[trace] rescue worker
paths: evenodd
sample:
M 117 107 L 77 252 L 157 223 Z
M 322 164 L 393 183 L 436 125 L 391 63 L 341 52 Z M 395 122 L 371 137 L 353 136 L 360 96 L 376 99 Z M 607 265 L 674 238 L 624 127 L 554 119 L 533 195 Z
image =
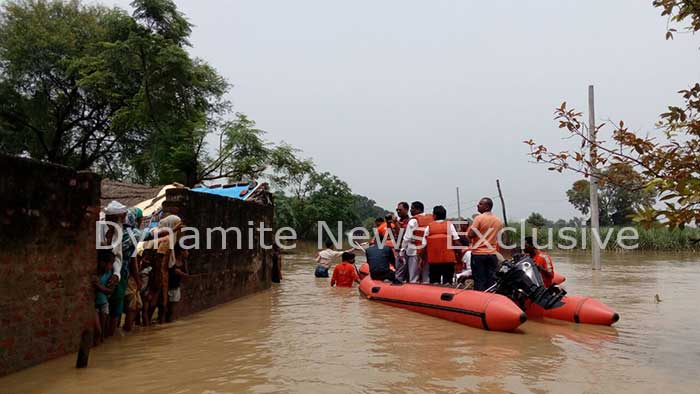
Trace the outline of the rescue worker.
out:
M 395 243 L 398 239 L 398 235 L 400 231 L 400 225 L 396 220 L 393 214 L 389 213 L 385 215 L 386 230 L 384 234 L 380 234 L 384 242 L 384 246 L 388 248 L 393 251 Z
M 375 219 L 375 224 L 376 230 L 379 235 L 383 237 L 386 232 L 387 228 L 387 223 L 386 223 L 384 218 L 383 217 L 379 217 Z
M 409 204 L 404 201 L 397 203 L 396 212 L 398 217 L 397 224 L 394 229 L 394 235 L 395 241 L 394 250 L 396 258 L 396 270 L 395 274 L 397 281 L 406 282 L 408 278 L 407 272 L 408 273 L 405 255 L 401 253 L 403 241 L 402 241 L 405 234 L 405 230 L 409 220 L 410 220 L 409 213 Z
M 429 283 L 429 270 L 427 264 L 423 264 L 421 254 L 424 249 L 424 234 L 426 226 L 433 221 L 433 215 L 424 214 L 424 206 L 422 202 L 418 201 L 414 201 L 411 205 L 410 211 L 412 216 L 407 225 L 403 239 L 401 253 L 405 257 L 408 270 L 409 280 L 410 283 Z
M 537 265 L 542 276 L 545 287 L 551 287 L 554 275 L 554 269 L 552 260 L 550 256 L 544 252 L 536 248 L 532 237 L 528 235 L 525 239 L 523 251 L 528 254 Z
M 429 223 L 425 230 L 426 248 L 426 261 L 429 272 L 429 282 L 433 284 L 452 284 L 455 271 L 455 265 L 458 260 L 461 242 L 459 240 L 459 236 L 452 223 L 446 220 L 447 212 L 443 206 L 438 205 L 433 208 L 433 222 Z
M 493 206 L 493 202 L 489 197 L 484 197 L 478 202 L 477 209 L 479 213 L 474 220 L 467 235 L 470 241 L 471 249 L 471 268 L 474 281 L 474 289 L 478 291 L 485 291 L 495 283 L 495 276 L 498 266 L 498 240 L 499 234 L 503 227 L 501 220 L 491 212 Z

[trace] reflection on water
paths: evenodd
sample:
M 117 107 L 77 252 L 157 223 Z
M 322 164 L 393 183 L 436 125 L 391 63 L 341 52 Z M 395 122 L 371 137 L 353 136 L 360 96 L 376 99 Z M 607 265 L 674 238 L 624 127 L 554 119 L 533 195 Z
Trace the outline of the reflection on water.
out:
M 0 379 L 0 393 L 99 393 L 103 392 L 168 393 L 390 392 L 482 392 L 495 393 L 518 392 L 650 392 L 697 393 L 700 358 L 700 312 L 696 304 L 699 298 L 700 264 L 696 256 L 650 254 L 612 254 L 604 256 L 605 270 L 592 273 L 586 255 L 555 255 L 556 268 L 568 277 L 565 286 L 570 293 L 594 296 L 616 309 L 623 317 L 615 327 L 584 326 L 561 322 L 527 322 L 515 333 L 487 332 L 361 299 L 356 289 L 329 289 L 327 279 L 314 279 L 312 262 L 308 255 L 285 256 L 285 281 L 272 289 L 204 312 L 170 325 L 152 327 L 137 334 L 118 338 L 92 351 L 89 369 L 74 370 L 74 354 Z M 653 298 L 658 292 L 663 302 L 657 304 Z

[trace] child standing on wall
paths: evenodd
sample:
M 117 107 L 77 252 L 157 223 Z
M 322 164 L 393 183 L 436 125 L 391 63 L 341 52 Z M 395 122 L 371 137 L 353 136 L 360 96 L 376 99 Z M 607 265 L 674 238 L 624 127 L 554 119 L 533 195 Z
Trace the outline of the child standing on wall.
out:
M 168 296 L 169 306 L 167 310 L 166 318 L 167 322 L 173 322 L 177 317 L 178 307 L 181 300 L 181 289 L 180 287 L 182 280 L 189 277 L 186 266 L 186 260 L 188 256 L 188 250 L 182 248 L 182 246 L 178 243 L 174 249 L 175 264 L 169 268 L 168 275 L 168 287 L 169 285 Z
M 113 288 L 107 286 L 112 273 L 112 266 L 115 260 L 115 254 L 110 250 L 99 249 L 98 254 L 97 274 L 93 276 L 92 280 L 95 291 L 95 306 L 96 310 L 95 335 L 94 344 L 97 345 L 103 342 L 109 313 L 109 296 L 112 292 Z

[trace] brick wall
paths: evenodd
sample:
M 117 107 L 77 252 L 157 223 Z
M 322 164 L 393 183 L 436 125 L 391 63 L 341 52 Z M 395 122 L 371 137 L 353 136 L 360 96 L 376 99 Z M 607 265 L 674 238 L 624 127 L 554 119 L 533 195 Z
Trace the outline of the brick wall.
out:
M 89 276 L 95 267 L 96 254 L 94 246 L 95 223 L 99 209 L 100 179 L 94 174 L 76 172 L 70 169 L 29 160 L 0 155 L 0 376 L 78 350 L 81 332 L 86 323 L 94 319 L 93 294 Z
M 219 196 L 195 192 L 184 189 L 171 189 L 167 193 L 164 210 L 174 213 L 181 217 L 187 227 L 198 228 L 200 249 L 190 251 L 188 266 L 191 276 L 182 286 L 181 315 L 189 314 L 270 287 L 271 283 L 272 251 L 263 249 L 258 231 L 254 231 L 252 240 L 253 248 L 248 248 L 250 240 L 249 222 L 254 222 L 256 227 L 261 222 L 272 228 L 273 214 L 272 206 L 226 198 Z M 235 227 L 241 229 L 241 249 L 236 247 L 237 238 L 233 230 L 227 234 L 227 249 L 222 249 L 222 237 L 217 234 L 212 237 L 211 249 L 206 250 L 206 229 L 219 226 L 224 228 Z M 264 242 L 267 246 L 271 244 L 273 235 L 267 231 Z
M 77 350 L 83 328 L 94 320 L 94 294 L 90 281 L 95 268 L 95 222 L 99 213 L 100 179 L 96 174 L 76 172 L 70 169 L 29 160 L 0 155 L 0 376 L 10 373 Z M 206 251 L 206 228 L 220 226 L 247 229 L 249 221 L 262 222 L 271 227 L 274 207 L 181 189 L 168 190 L 164 208 L 182 217 L 186 225 L 200 229 L 202 250 L 191 250 L 188 264 L 192 277 L 182 285 L 183 297 L 179 313 L 185 315 L 271 287 L 271 251 L 262 249 L 257 231 L 253 235 L 253 248 L 235 249 L 236 237 L 229 233 L 227 248 L 223 250 L 220 237 L 213 237 L 212 249 Z M 242 231 L 242 246 L 247 246 L 250 238 L 248 231 Z M 271 244 L 272 234 L 266 233 L 266 243 Z

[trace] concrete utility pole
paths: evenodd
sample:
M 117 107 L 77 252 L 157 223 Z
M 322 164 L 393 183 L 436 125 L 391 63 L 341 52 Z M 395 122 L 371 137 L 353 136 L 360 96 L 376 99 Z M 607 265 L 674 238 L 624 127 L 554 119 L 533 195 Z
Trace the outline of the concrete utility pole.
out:
M 597 270 L 601 269 L 600 243 L 599 214 L 598 194 L 597 161 L 597 153 L 595 143 L 597 140 L 597 131 L 595 119 L 594 104 L 594 85 L 589 85 L 588 93 L 589 115 L 589 138 L 591 142 L 589 145 L 590 153 L 590 166 L 589 170 L 590 178 L 590 189 L 591 231 L 592 269 Z
M 459 187 L 456 187 L 457 201 L 458 218 L 461 218 L 461 211 L 460 198 Z

